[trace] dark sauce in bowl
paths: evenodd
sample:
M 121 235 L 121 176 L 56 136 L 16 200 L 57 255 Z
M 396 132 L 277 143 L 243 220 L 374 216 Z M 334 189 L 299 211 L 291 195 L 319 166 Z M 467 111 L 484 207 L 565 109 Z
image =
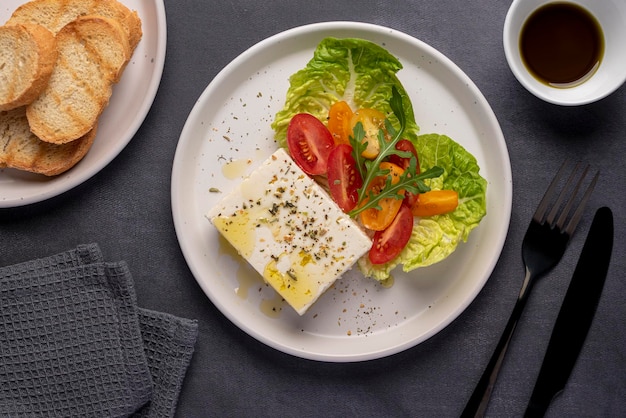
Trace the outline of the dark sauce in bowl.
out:
M 582 7 L 575 4 L 558 2 L 545 5 L 533 12 L 522 27 L 520 38 L 520 51 L 523 62 L 534 77 L 543 83 L 558 88 L 574 87 L 588 80 L 595 72 L 599 66 L 604 52 L 604 37 L 601 27 L 593 15 Z

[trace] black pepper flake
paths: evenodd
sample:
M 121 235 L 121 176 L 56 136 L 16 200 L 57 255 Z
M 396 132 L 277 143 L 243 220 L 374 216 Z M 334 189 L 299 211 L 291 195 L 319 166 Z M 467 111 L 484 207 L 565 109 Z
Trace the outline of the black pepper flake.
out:
M 279 207 L 275 202 L 269 210 L 270 214 L 275 216 L 278 213 Z

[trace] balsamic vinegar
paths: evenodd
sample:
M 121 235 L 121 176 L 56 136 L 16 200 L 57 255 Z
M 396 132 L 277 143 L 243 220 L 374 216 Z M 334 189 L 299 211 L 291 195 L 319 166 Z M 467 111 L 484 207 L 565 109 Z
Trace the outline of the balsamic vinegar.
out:
M 576 86 L 589 79 L 595 72 L 599 66 L 604 52 L 604 39 L 601 27 L 593 15 L 581 6 L 569 3 L 552 3 L 541 7 L 531 14 L 522 28 L 520 39 L 520 50 L 523 62 L 530 72 L 540 81 L 553 87 L 564 88 Z

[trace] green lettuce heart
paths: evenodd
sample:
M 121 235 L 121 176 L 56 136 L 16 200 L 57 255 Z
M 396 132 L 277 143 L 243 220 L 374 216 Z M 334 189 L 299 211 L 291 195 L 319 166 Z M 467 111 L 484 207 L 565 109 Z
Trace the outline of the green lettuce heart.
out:
M 325 38 L 317 47 L 312 58 L 305 67 L 290 77 L 290 86 L 287 92 L 285 106 L 277 114 L 271 126 L 275 133 L 275 137 L 281 147 L 286 147 L 286 133 L 288 125 L 293 116 L 299 113 L 309 113 L 326 123 L 330 106 L 339 101 L 346 101 L 352 109 L 367 108 L 376 109 L 387 115 L 392 123 L 397 127 L 397 121 L 388 102 L 392 92 L 392 87 L 396 87 L 402 98 L 406 119 L 405 136 L 414 141 L 419 130 L 415 120 L 412 105 L 409 96 L 395 74 L 402 68 L 401 63 L 385 49 L 369 41 L 351 38 L 345 39 Z

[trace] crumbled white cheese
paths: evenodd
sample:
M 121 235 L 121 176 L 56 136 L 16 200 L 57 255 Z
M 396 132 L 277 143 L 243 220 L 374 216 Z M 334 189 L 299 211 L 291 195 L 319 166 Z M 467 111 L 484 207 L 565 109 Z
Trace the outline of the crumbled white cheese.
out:
M 279 149 L 245 179 L 238 187 L 223 198 L 206 216 L 230 243 L 301 316 L 345 271 L 350 269 L 358 259 L 368 251 L 372 244 L 371 240 L 359 226 L 335 204 L 325 190 L 299 168 L 284 149 Z

